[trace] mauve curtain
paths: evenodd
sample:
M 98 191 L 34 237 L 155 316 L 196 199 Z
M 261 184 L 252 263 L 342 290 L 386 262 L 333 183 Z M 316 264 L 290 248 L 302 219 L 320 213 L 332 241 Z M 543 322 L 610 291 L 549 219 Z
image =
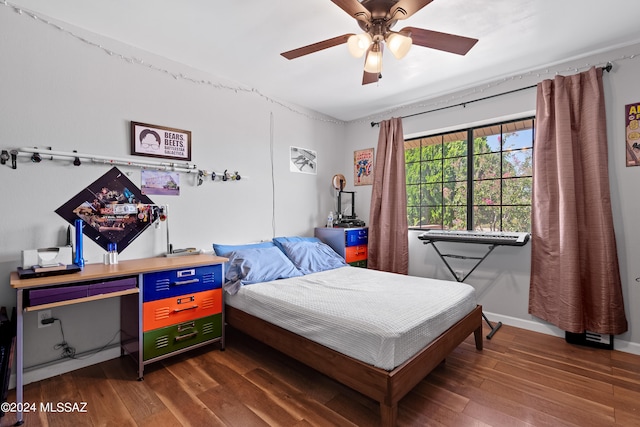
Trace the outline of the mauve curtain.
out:
M 609 188 L 605 106 L 601 68 L 592 68 L 586 72 L 570 76 L 560 76 L 541 82 L 537 88 L 536 127 L 533 180 L 531 270 L 529 313 L 551 323 L 568 332 L 577 333 L 588 331 L 604 334 L 619 334 L 627 331 L 614 231 Z
M 404 143 L 403 131 L 401 118 L 393 118 L 380 122 L 380 130 L 375 162 L 369 221 L 368 259 L 368 268 L 404 274 L 408 274 L 408 224 L 406 206 L 406 189 Z

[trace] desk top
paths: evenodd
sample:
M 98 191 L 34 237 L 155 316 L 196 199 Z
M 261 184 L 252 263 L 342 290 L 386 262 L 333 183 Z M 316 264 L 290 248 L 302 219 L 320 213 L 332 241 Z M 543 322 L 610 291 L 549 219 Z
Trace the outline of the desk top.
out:
M 204 254 L 171 257 L 156 257 L 121 261 L 117 264 L 86 264 L 80 272 L 70 274 L 24 279 L 19 278 L 17 272 L 12 272 L 10 276 L 10 284 L 12 288 L 22 289 L 61 284 L 79 282 L 124 276 L 129 276 L 143 273 L 224 263 L 229 260 L 227 258 Z

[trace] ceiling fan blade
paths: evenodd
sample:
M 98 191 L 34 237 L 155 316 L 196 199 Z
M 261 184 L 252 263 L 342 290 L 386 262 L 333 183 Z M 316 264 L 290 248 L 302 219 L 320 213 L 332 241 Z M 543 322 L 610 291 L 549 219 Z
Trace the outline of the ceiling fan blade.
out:
M 348 38 L 355 34 L 346 34 L 336 37 L 299 48 L 285 52 L 281 53 L 282 56 L 290 60 L 309 54 L 345 43 L 347 42 Z
M 391 8 L 390 15 L 392 19 L 396 19 L 400 20 L 405 19 L 409 17 L 433 1 L 434 0 L 400 0 Z
M 413 27 L 406 27 L 399 31 L 404 32 L 409 31 L 414 45 L 416 45 L 444 51 L 461 55 L 465 55 L 479 40 L 471 38 L 456 35 L 429 30 Z
M 330 0 L 335 4 L 355 19 L 360 20 L 364 22 L 368 22 L 371 16 L 369 10 L 364 7 L 358 0 Z
M 379 73 L 370 73 L 365 71 L 364 70 L 363 75 L 362 85 L 364 85 L 377 82 L 379 79 Z

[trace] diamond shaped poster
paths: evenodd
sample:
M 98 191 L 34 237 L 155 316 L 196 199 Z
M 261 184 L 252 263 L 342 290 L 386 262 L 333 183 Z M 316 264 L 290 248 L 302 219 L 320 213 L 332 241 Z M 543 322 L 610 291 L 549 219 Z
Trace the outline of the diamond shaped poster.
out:
M 153 222 L 149 210 L 149 205 L 153 205 L 152 200 L 141 192 L 139 188 L 123 173 L 118 168 L 114 167 L 112 169 L 86 187 L 55 211 L 70 224 L 74 225 L 76 219 L 84 220 L 83 234 L 107 251 L 109 243 L 116 243 L 118 252 L 122 252 L 130 244 Z

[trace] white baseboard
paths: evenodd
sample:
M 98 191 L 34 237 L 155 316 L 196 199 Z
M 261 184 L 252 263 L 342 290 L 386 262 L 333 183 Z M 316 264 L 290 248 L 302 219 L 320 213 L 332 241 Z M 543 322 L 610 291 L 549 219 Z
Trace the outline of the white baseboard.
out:
M 23 376 L 23 381 L 25 385 L 30 383 L 39 381 L 79 369 L 120 357 L 120 345 L 118 344 L 96 353 L 88 352 L 81 354 L 77 354 L 75 359 L 63 359 L 36 367 L 25 369 Z M 16 386 L 16 375 L 14 371 L 10 378 L 9 388 L 13 390 Z
M 497 322 L 501 322 L 505 325 L 512 326 L 527 330 L 565 338 L 565 331 L 562 330 L 552 325 L 544 324 L 534 320 L 527 320 L 486 312 L 484 313 L 492 323 Z M 614 350 L 633 354 L 640 355 L 640 344 L 622 340 L 614 337 Z M 499 330 L 496 334 L 500 334 Z

